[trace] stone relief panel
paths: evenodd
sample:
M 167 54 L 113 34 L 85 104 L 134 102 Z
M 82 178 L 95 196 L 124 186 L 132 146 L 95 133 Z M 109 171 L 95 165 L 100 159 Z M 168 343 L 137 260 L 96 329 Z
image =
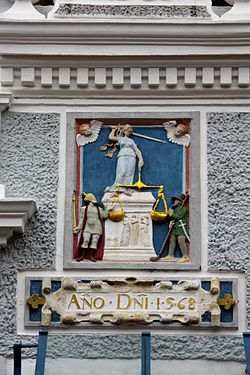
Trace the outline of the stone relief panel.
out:
M 38 280 L 27 279 L 26 326 L 39 325 L 46 327 L 63 327 L 67 326 L 101 328 L 107 327 L 116 328 L 120 326 L 141 327 L 148 325 L 153 328 L 163 328 L 180 326 L 201 328 L 230 327 L 237 327 L 237 286 L 235 280 L 220 280 L 216 277 L 207 280 L 195 278 L 176 279 L 164 278 L 160 280 L 147 278 L 143 279 L 138 278 L 118 278 L 83 280 L 67 277 L 61 279 L 45 278 Z
M 71 115 L 68 127 L 68 143 L 67 148 L 68 164 L 67 195 L 65 235 L 65 255 L 64 259 L 66 268 L 106 268 L 185 269 L 196 269 L 199 265 L 200 249 L 191 246 L 192 226 L 191 212 L 199 206 L 199 195 L 194 169 L 199 176 L 198 158 L 192 156 L 192 147 L 196 148 L 199 130 L 199 125 L 192 116 L 160 119 L 87 118 L 80 115 Z M 192 196 L 198 202 L 194 206 Z M 196 219 L 199 227 L 199 215 Z

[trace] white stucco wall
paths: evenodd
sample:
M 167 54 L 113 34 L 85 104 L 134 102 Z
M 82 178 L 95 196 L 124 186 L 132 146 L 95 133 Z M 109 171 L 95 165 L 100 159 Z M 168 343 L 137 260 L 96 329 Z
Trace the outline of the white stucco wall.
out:
M 140 374 L 140 361 L 136 360 L 93 360 L 59 359 L 61 360 L 47 360 L 45 371 L 45 375 L 72 375 L 76 373 L 83 375 L 100 375 L 107 373 L 110 375 L 123 375 L 125 374 L 136 375 Z M 151 362 L 151 370 L 153 375 L 212 375 L 245 375 L 245 365 L 243 364 L 232 362 L 224 362 L 198 360 L 168 361 L 156 360 Z M 22 370 L 25 375 L 34 375 L 34 369 L 35 365 L 34 361 L 24 360 Z M 13 375 L 11 361 L 7 361 L 7 368 L 6 375 Z

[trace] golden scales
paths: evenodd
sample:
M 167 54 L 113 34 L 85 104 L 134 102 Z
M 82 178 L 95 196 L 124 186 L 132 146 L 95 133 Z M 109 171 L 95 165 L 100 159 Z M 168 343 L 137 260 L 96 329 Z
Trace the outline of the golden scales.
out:
M 108 215 L 110 220 L 116 222 L 122 221 L 125 215 L 125 211 L 119 196 L 119 187 L 134 188 L 140 191 L 143 189 L 159 189 L 157 199 L 150 214 L 153 221 L 160 222 L 165 221 L 167 217 L 168 213 L 168 209 L 164 194 L 164 185 L 157 186 L 153 185 L 152 186 L 144 184 L 141 179 L 141 174 L 139 169 L 138 176 L 138 181 L 135 183 L 130 185 L 122 184 L 116 184 L 116 190 L 112 199 L 111 204 L 112 208 L 109 211 Z M 164 206 L 165 211 L 161 212 L 157 212 L 156 209 L 162 199 Z M 120 211 L 114 211 L 114 208 L 117 203 L 120 207 Z

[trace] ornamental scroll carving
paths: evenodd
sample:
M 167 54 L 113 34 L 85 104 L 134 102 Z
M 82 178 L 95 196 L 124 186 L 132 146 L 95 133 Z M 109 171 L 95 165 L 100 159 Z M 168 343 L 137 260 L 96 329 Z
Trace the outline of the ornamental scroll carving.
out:
M 157 281 L 145 279 L 138 279 L 134 278 L 128 279 L 119 278 L 102 281 L 102 280 L 87 281 L 75 280 L 69 277 L 61 279 L 61 288 L 52 294 L 48 279 L 44 280 L 42 290 L 46 301 L 42 309 L 42 326 L 51 326 L 51 315 L 53 311 L 60 315 L 60 325 L 90 326 L 94 324 L 103 325 L 142 325 L 163 326 L 167 324 L 179 324 L 203 327 L 202 316 L 207 312 L 211 314 L 210 327 L 219 327 L 221 311 L 217 303 L 220 293 L 220 282 L 218 278 L 212 278 L 209 291 L 204 290 L 200 279 L 170 280 Z

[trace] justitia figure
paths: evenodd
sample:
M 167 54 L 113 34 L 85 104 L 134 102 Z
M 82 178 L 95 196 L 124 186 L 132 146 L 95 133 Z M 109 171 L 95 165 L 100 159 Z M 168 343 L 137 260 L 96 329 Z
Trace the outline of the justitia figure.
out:
M 104 210 L 99 207 L 95 195 L 88 193 L 90 194 L 86 194 L 84 199 L 86 206 L 82 207 L 80 211 L 80 215 L 78 227 L 75 228 L 75 233 L 79 233 L 81 230 L 80 238 L 77 247 L 76 257 L 76 261 L 82 261 L 85 259 L 95 262 L 98 260 L 102 260 L 104 251 L 104 234 L 103 219 L 106 219 L 108 216 L 108 211 Z
M 187 210 L 185 206 L 183 206 L 184 201 L 186 197 L 185 194 L 181 194 L 175 197 L 172 197 L 172 208 L 167 212 L 171 218 L 169 225 L 169 227 L 171 230 L 169 248 L 169 254 L 165 257 L 165 261 L 175 261 L 174 255 L 176 248 L 176 242 L 177 240 L 182 254 L 181 258 L 176 261 L 179 263 L 188 262 L 190 259 L 187 253 L 187 249 L 186 240 L 190 241 L 189 237 L 187 221 Z
M 117 184 L 128 185 L 134 184 L 133 183 L 134 176 L 135 172 L 136 160 L 137 157 L 139 162 L 138 164 L 139 172 L 144 164 L 143 158 L 141 152 L 138 148 L 136 144 L 130 137 L 132 135 L 133 129 L 130 124 L 127 124 L 120 128 L 113 128 L 109 136 L 109 140 L 113 142 L 117 142 L 120 148 L 117 158 L 116 177 L 114 184 L 106 189 L 106 191 L 115 191 Z

